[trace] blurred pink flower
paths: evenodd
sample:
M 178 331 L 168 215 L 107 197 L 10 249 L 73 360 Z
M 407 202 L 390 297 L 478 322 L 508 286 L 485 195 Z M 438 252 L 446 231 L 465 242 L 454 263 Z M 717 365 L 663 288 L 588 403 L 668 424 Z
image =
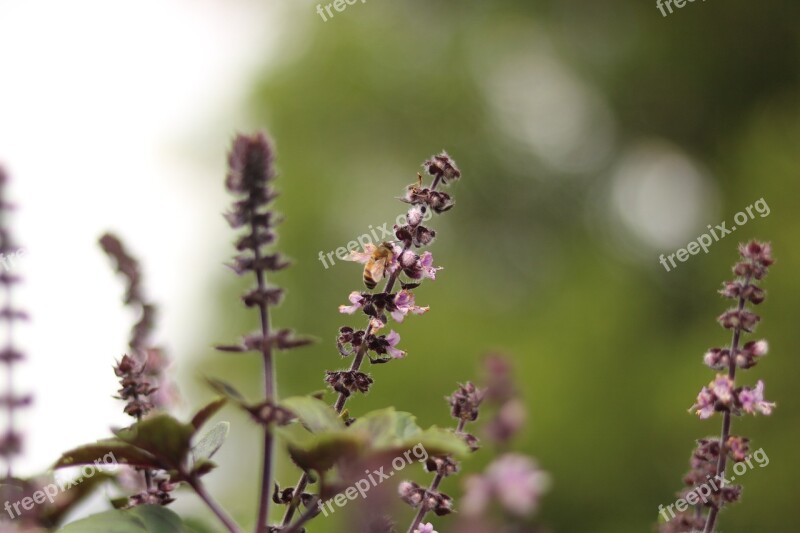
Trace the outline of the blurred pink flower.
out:
M 550 476 L 540 469 L 533 459 L 524 455 L 511 453 L 502 456 L 489 465 L 484 474 L 472 476 L 466 480 L 466 492 L 461 506 L 465 514 L 478 515 L 483 513 L 490 502 L 494 499 L 506 510 L 513 514 L 523 517 L 531 515 L 537 510 L 541 496 L 550 486 Z

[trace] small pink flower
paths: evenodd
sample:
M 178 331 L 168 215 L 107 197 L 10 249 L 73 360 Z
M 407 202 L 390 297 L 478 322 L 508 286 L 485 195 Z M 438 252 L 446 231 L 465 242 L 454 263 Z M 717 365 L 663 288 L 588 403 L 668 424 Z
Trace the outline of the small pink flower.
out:
M 420 265 L 422 269 L 424 278 L 430 278 L 431 280 L 435 280 L 436 274 L 437 271 L 442 269 L 442 267 L 434 267 L 432 254 L 428 251 L 425 251 L 420 258 Z
M 417 314 L 422 314 L 428 311 L 430 307 L 420 307 L 415 305 L 415 297 L 409 290 L 402 290 L 395 296 L 394 303 L 397 309 L 391 313 L 392 318 L 398 323 L 402 322 L 408 313 Z
M 406 357 L 406 352 L 399 350 L 394 347 L 400 342 L 400 335 L 396 332 L 393 329 L 385 338 L 388 343 L 388 347 L 386 349 L 387 353 L 392 357 L 398 359 Z
M 375 317 L 371 317 L 369 320 L 369 325 L 372 329 L 373 332 L 377 332 L 384 328 L 387 325 L 379 318 Z
M 743 388 L 739 393 L 738 397 L 744 411 L 753 414 L 759 412 L 765 415 L 770 415 L 776 404 L 773 402 L 768 402 L 764 400 L 764 385 L 763 381 L 759 380 L 756 385 L 755 389 Z
M 427 524 L 421 524 L 418 528 L 414 530 L 414 533 L 438 533 L 434 530 L 434 526 L 430 523 L 425 523 Z
M 421 223 L 423 218 L 423 214 L 421 206 L 415 205 L 410 208 L 407 215 L 407 220 L 409 225 L 413 227 L 417 226 Z
M 339 312 L 346 314 L 352 314 L 363 307 L 365 300 L 363 296 L 358 291 L 352 291 L 349 296 L 349 300 L 353 305 L 348 306 L 344 305 L 339 305 Z
M 757 341 L 745 344 L 745 349 L 749 349 L 754 356 L 758 357 L 762 357 L 768 353 L 768 342 L 764 339 Z
M 716 399 L 714 395 L 707 387 L 703 387 L 697 397 L 696 403 L 690 408 L 690 411 L 694 411 L 701 419 L 706 419 L 713 415 L 715 408 L 715 403 Z
M 704 363 L 711 368 L 717 370 L 723 370 L 728 368 L 730 359 L 728 349 L 718 348 L 711 348 L 706 353 L 704 357 Z
M 710 383 L 709 387 L 716 397 L 718 401 L 722 402 L 724 404 L 729 404 L 732 398 L 734 383 L 728 376 L 719 373 L 716 378 Z
M 400 255 L 399 262 L 401 267 L 405 269 L 414 267 L 416 263 L 417 258 L 416 254 L 411 249 L 403 251 Z

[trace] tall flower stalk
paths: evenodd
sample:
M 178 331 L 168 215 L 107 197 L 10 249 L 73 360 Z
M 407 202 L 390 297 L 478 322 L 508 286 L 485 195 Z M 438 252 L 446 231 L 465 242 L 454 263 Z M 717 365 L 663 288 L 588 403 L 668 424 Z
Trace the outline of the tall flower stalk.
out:
M 687 488 L 682 492 L 677 514 L 669 508 L 661 508 L 662 517 L 670 520 L 661 528 L 664 533 L 700 530 L 709 533 L 714 533 L 720 511 L 724 505 L 739 501 L 742 487 L 728 484 L 726 472 L 728 460 L 737 463 L 750 460 L 748 438 L 731 434 L 732 417 L 744 414 L 771 414 L 776 404 L 764 400 L 764 383 L 760 379 L 755 387 L 737 386 L 737 371 L 753 368 L 768 351 L 766 340 L 750 341 L 742 344 L 742 335 L 753 332 L 761 317 L 748 309 L 747 304 L 758 305 L 765 300 L 765 291 L 757 285 L 766 275 L 773 262 L 770 244 L 752 241 L 739 247 L 740 260 L 733 268 L 736 279 L 724 283 L 720 293 L 726 298 L 737 301 L 736 305 L 719 316 L 717 320 L 726 329 L 731 331 L 730 347 L 709 349 L 704 358 L 705 364 L 720 373 L 698 394 L 696 402 L 689 410 L 706 420 L 716 413 L 722 414 L 722 426 L 720 437 L 700 439 L 692 456 L 690 472 L 684 478 Z M 692 506 L 689 510 L 681 509 L 685 504 Z
M 245 307 L 258 309 L 259 319 L 259 329 L 256 333 L 246 336 L 241 346 L 220 346 L 219 350 L 234 352 L 255 351 L 260 352 L 263 362 L 263 384 L 264 400 L 261 406 L 263 411 L 278 412 L 277 407 L 278 396 L 273 356 L 275 349 L 288 349 L 305 345 L 309 341 L 293 338 L 289 330 L 271 331 L 269 307 L 279 303 L 283 295 L 283 289 L 267 285 L 267 273 L 282 270 L 290 263 L 277 252 L 270 252 L 265 248 L 275 241 L 274 228 L 278 221 L 269 206 L 277 195 L 271 184 L 276 176 L 274 165 L 274 149 L 264 133 L 257 133 L 253 135 L 238 135 L 234 142 L 228 158 L 228 171 L 225 183 L 228 192 L 241 199 L 236 200 L 225 217 L 233 229 L 245 228 L 245 232 L 235 242 L 237 253 L 231 268 L 239 275 L 253 273 L 255 280 L 255 287 L 242 296 Z M 273 477 L 272 473 L 274 440 L 269 419 L 261 420 L 264 426 L 262 467 L 256 533 L 265 533 L 269 522 L 269 508 Z
M 23 445 L 21 433 L 17 431 L 15 426 L 18 410 L 31 404 L 33 398 L 29 395 L 20 396 L 15 393 L 15 365 L 25 359 L 24 354 L 15 348 L 14 342 L 15 322 L 28 320 L 26 312 L 14 308 L 13 287 L 22 280 L 18 275 L 8 270 L 6 261 L 6 266 L 0 274 L 0 283 L 3 287 L 5 301 L 0 313 L 0 321 L 5 322 L 6 344 L 0 353 L 0 364 L 5 366 L 6 381 L 5 392 L 2 396 L 2 403 L 7 415 L 7 425 L 0 441 L 0 454 L 5 462 L 6 469 L 5 478 L 8 483 L 14 478 L 13 467 L 13 459 L 21 453 Z M 8 178 L 4 170 L 0 167 L 0 257 L 7 258 L 17 254 L 17 248 L 13 243 L 7 219 L 14 206 L 7 201 Z
M 380 291 L 354 291 L 349 296 L 350 305 L 341 305 L 339 311 L 345 314 L 364 313 L 367 317 L 367 325 L 359 331 L 349 326 L 341 326 L 337 339 L 337 348 L 342 357 L 354 356 L 348 370 L 326 371 L 325 382 L 339 395 L 333 405 L 337 413 L 342 413 L 350 397 L 356 393 L 366 394 L 373 383 L 372 376 L 362 371 L 363 363 L 379 364 L 406 357 L 406 353 L 397 348 L 400 337 L 393 329 L 387 334 L 379 334 L 391 319 L 401 323 L 408 314 L 422 314 L 429 308 L 416 305 L 414 291 L 424 279 L 435 279 L 438 268 L 433 265 L 433 256 L 428 250 L 419 254 L 415 251 L 430 245 L 437 233 L 421 223 L 429 211 L 439 215 L 448 211 L 455 205 L 451 196 L 437 188 L 461 177 L 460 171 L 447 153 L 443 152 L 424 162 L 423 167 L 432 180 L 430 185 L 424 186 L 422 176 L 418 174 L 417 182 L 408 186 L 401 200 L 410 205 L 404 225 L 394 225 L 394 234 L 397 240 L 393 242 L 368 244 L 362 252 L 352 252 L 350 259 L 364 264 L 364 282 L 368 289 L 374 289 L 381 280 L 386 280 Z M 294 531 L 298 525 L 291 526 L 292 519 L 302 500 L 309 501 L 309 495 L 305 493 L 310 477 L 304 472 L 294 489 L 283 519 L 282 527 Z M 400 291 L 395 290 L 399 281 Z

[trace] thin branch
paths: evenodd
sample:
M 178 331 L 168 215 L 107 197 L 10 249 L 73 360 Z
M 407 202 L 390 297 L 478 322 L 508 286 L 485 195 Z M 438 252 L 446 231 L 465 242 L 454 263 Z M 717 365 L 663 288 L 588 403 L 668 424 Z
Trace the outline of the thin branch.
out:
M 187 482 L 208 507 L 222 523 L 229 533 L 243 533 L 242 531 L 236 523 L 211 496 L 205 489 L 201 481 L 191 476 L 187 476 Z
M 318 497 L 314 497 L 305 512 L 300 516 L 296 522 L 280 533 L 296 533 L 301 530 L 302 526 L 318 515 L 320 511 L 317 507 Z

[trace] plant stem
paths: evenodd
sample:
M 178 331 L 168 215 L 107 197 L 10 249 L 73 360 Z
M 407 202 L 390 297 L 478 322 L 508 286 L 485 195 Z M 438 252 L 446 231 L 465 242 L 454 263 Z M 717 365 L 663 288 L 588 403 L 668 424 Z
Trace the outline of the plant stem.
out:
M 308 485 L 309 478 L 307 473 L 303 473 L 295 487 L 293 500 L 288 504 L 282 524 L 285 527 L 289 525 L 299 505 L 300 496 Z M 350 371 L 358 371 L 362 365 L 367 353 L 367 344 L 365 341 L 359 348 L 350 367 Z M 382 292 L 388 293 L 392 290 L 401 270 L 399 268 L 389 276 Z M 350 396 L 339 392 L 339 396 L 334 404 L 334 408 L 338 414 L 342 412 Z M 372 325 L 369 323 L 365 331 L 365 338 L 371 334 L 373 330 Z
M 319 514 L 319 510 L 316 506 L 320 498 L 314 498 L 309 506 L 306 510 L 295 523 L 288 527 L 288 529 L 284 529 L 281 533 L 295 533 L 300 530 L 303 525 L 315 517 Z
M 424 502 L 420 506 L 419 511 L 408 529 L 407 533 L 413 533 L 419 526 L 424 518 L 430 510 L 426 506 Z M 444 477 L 441 473 L 437 472 L 427 491 L 428 493 L 437 491 Z M 467 422 L 462 417 L 459 421 L 456 431 L 457 434 L 462 433 Z
M 727 453 L 725 449 L 726 443 L 730 435 L 731 419 L 731 414 L 729 409 L 723 413 L 723 420 L 720 441 L 720 451 L 717 466 L 717 475 L 724 478 L 727 464 Z M 728 375 L 731 380 L 735 380 L 736 370 L 736 354 L 739 345 L 741 333 L 741 328 L 737 326 L 733 332 L 729 358 L 729 362 Z M 709 513 L 706 524 L 704 529 L 704 533 L 713 533 L 718 515 L 721 508 L 721 501 L 718 506 L 712 507 Z M 743 296 L 739 296 L 738 309 L 741 312 L 744 308 L 746 300 Z M 749 274 L 745 279 L 743 293 L 750 284 L 751 278 Z
M 270 494 L 272 486 L 273 438 L 270 427 L 265 424 L 263 443 L 262 472 L 258 516 L 255 533 L 265 533 L 268 525 L 269 517 Z M 276 391 L 274 365 L 271 345 L 269 341 L 270 329 L 269 311 L 267 303 L 262 301 L 259 305 L 261 331 L 264 342 L 262 342 L 262 350 L 264 374 L 264 390 L 267 403 L 272 403 L 276 401 Z M 265 278 L 263 269 L 257 268 L 255 272 L 259 291 L 263 291 L 265 287 Z M 261 257 L 259 246 L 255 244 L 253 248 L 255 259 L 255 265 L 259 264 Z M 253 224 L 252 235 L 255 243 L 256 233 L 256 228 Z
M 200 480 L 191 476 L 186 476 L 188 483 L 196 493 L 223 524 L 230 533 L 242 533 L 242 531 L 233 519 L 227 515 L 221 507 L 206 491 Z

